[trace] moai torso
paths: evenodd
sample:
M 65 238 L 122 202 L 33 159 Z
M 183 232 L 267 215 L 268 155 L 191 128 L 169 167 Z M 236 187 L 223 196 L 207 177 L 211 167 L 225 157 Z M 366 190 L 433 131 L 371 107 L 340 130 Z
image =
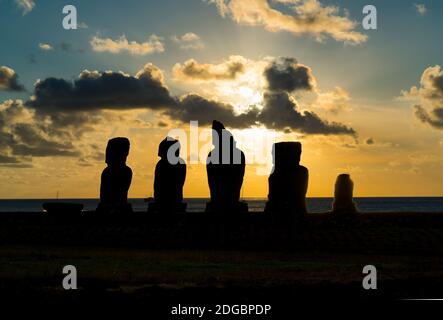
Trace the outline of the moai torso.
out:
M 100 197 L 100 201 L 99 210 L 109 212 L 126 211 L 128 207 L 128 192 L 132 179 L 132 171 L 126 164 L 126 159 L 129 153 L 130 144 L 128 138 L 115 138 L 108 141 L 108 144 L 106 150 L 106 162 L 108 166 L 104 169 L 101 176 Z
M 108 167 L 104 169 L 101 176 L 100 199 L 103 204 L 116 205 L 127 204 L 128 192 L 132 179 L 132 170 L 126 165 L 124 166 L 112 167 Z
M 232 208 L 238 205 L 240 200 L 240 196 L 245 170 L 245 156 L 243 152 L 236 147 L 234 139 L 229 131 L 228 132 L 220 122 L 214 121 L 213 126 L 214 133 L 213 139 L 214 149 L 208 154 L 207 169 L 208 182 L 209 186 L 212 206 L 218 208 Z
M 179 158 L 180 149 L 180 145 L 179 141 L 167 136 L 159 145 L 158 156 L 161 158 L 158 162 L 155 169 L 154 184 L 154 202 L 149 205 L 148 211 L 168 213 L 183 212 L 186 208 L 186 204 L 183 203 L 183 188 L 186 176 L 186 165 L 183 159 Z
M 274 168 L 268 180 L 269 184 L 269 192 L 268 196 L 269 204 L 268 208 L 272 211 L 282 211 L 286 210 L 295 211 L 301 214 L 306 213 L 306 196 L 308 185 L 309 174 L 307 168 L 299 164 L 301 152 L 301 144 L 294 142 L 283 142 L 274 144 Z

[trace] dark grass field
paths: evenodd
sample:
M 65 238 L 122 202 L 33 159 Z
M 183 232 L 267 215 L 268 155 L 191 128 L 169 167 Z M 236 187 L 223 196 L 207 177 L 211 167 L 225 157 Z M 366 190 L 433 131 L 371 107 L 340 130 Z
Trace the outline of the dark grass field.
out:
M 3 298 L 43 303 L 101 304 L 114 306 L 132 304 L 151 306 L 161 313 L 167 312 L 173 304 L 265 303 L 274 305 L 276 309 L 291 306 L 295 301 L 308 303 L 316 301 L 397 301 L 408 298 L 443 298 L 443 214 L 392 214 L 362 214 L 356 217 L 337 218 L 327 214 L 309 215 L 304 223 L 292 228 L 261 215 L 247 216 L 235 220 L 195 215 L 172 217 L 168 219 L 137 214 L 131 217 L 98 217 L 91 214 L 80 217 L 59 217 L 39 215 L 3 215 L 0 219 L 0 291 Z M 362 289 L 362 270 L 365 265 L 376 265 L 378 277 L 378 290 Z M 78 273 L 78 290 L 65 291 L 62 287 L 64 265 L 75 265 Z

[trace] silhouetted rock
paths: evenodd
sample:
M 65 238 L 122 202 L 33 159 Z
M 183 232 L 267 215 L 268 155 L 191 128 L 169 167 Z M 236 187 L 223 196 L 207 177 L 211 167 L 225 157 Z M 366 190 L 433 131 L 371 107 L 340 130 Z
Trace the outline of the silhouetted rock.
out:
M 355 204 L 353 201 L 353 189 L 354 185 L 351 179 L 349 174 L 341 174 L 336 178 L 335 189 L 334 199 L 333 206 L 333 213 L 344 214 L 349 214 L 356 213 L 357 211 Z
M 307 168 L 299 164 L 302 150 L 302 145 L 298 142 L 281 142 L 273 144 L 273 171 L 268 179 L 269 187 L 268 201 L 265 208 L 265 212 L 272 212 L 276 217 L 291 219 L 303 216 L 307 212 L 306 207 L 306 195 L 308 184 L 309 173 Z
M 245 157 L 243 152 L 236 147 L 236 143 L 231 133 L 227 130 L 221 122 L 214 120 L 212 126 L 213 132 L 212 141 L 215 148 L 208 154 L 207 165 L 207 171 L 211 200 L 207 204 L 206 211 L 211 212 L 218 212 L 223 214 L 227 214 L 237 212 L 248 212 L 247 203 L 239 201 L 242 184 L 245 171 Z
M 72 215 L 77 215 L 81 213 L 85 205 L 78 203 L 54 202 L 45 202 L 42 206 L 43 208 L 48 214 L 61 216 Z
M 132 212 L 132 207 L 127 201 L 129 188 L 132 180 L 132 171 L 126 164 L 126 160 L 129 153 L 130 143 L 127 138 L 119 137 L 109 140 L 106 150 L 106 160 L 107 166 L 103 171 L 101 176 L 100 197 L 100 203 L 97 209 L 98 212 L 109 213 L 117 213 Z
M 149 203 L 148 212 L 161 212 L 165 213 L 184 212 L 186 208 L 186 204 L 182 202 L 183 198 L 183 187 L 186 176 L 186 165 L 183 159 L 179 157 L 180 151 L 180 145 L 179 141 L 167 136 L 160 144 L 158 151 L 158 156 L 161 158 L 158 162 L 155 169 L 154 186 L 154 202 Z

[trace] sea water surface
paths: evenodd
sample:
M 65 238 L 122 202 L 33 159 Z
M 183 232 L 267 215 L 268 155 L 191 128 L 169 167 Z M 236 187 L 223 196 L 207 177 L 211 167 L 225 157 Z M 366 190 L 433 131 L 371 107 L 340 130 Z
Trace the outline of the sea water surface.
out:
M 354 199 L 360 212 L 443 212 L 443 197 L 359 197 Z M 43 202 L 61 202 L 80 203 L 84 204 L 84 210 L 95 210 L 99 201 L 98 199 L 16 199 L 12 200 L 0 200 L 0 212 L 41 212 Z M 326 212 L 331 210 L 333 198 L 307 198 L 308 212 L 315 213 Z M 187 212 L 204 212 L 208 198 L 190 198 L 184 200 L 188 205 Z M 250 212 L 256 212 L 263 211 L 267 199 L 258 199 L 248 198 L 250 199 L 242 199 L 248 203 Z M 134 211 L 146 211 L 147 207 L 147 203 L 141 198 L 128 199 L 133 207 Z

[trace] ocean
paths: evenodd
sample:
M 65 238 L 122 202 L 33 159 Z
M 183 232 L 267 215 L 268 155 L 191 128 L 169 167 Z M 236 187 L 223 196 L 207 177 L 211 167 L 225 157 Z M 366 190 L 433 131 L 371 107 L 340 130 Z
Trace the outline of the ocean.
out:
M 354 199 L 360 212 L 443 212 L 443 197 L 360 197 Z M 61 199 L 57 200 L 51 199 L 16 199 L 14 200 L 0 200 L 0 212 L 42 212 L 42 203 L 55 201 L 75 203 L 83 203 L 85 210 L 96 210 L 99 199 Z M 311 213 L 317 213 L 326 212 L 331 210 L 333 198 L 307 198 L 308 211 Z M 205 206 L 208 198 L 190 198 L 184 200 L 188 205 L 187 212 L 201 212 L 205 210 Z M 263 211 L 265 205 L 266 199 L 243 199 L 248 203 L 250 212 L 256 212 Z M 142 199 L 129 199 L 135 211 L 146 211 L 147 207 L 147 203 Z

